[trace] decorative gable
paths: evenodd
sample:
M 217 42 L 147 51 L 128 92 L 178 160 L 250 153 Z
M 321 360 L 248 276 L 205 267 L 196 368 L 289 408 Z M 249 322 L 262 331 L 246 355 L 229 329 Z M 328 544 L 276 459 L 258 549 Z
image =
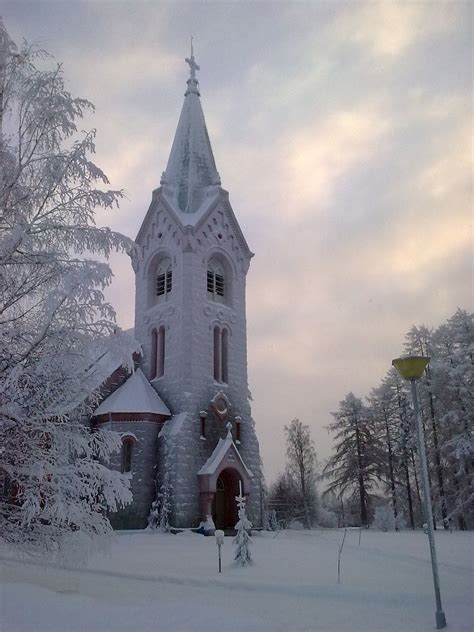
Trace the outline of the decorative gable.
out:
M 201 492 L 215 492 L 217 480 L 222 471 L 229 468 L 237 471 L 243 483 L 244 493 L 249 493 L 253 473 L 246 465 L 237 447 L 233 441 L 231 433 L 231 427 L 230 425 L 225 439 L 219 439 L 218 443 L 210 457 L 198 472 Z

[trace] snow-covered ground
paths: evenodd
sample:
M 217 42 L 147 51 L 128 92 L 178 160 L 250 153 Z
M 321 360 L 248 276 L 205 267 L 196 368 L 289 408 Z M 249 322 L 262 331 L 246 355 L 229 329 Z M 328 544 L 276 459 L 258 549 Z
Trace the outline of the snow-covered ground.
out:
M 68 570 L 9 560 L 6 551 L 2 552 L 2 568 L 0 628 L 2 632 L 95 632 L 135 630 L 141 632 L 214 632 L 309 631 L 420 632 L 433 630 L 435 607 L 427 537 L 421 532 L 384 533 L 371 531 L 362 533 L 360 546 L 358 529 L 348 531 L 342 558 L 342 582 L 337 584 L 337 550 L 342 537 L 341 530 L 309 531 L 253 534 L 254 565 L 250 567 L 235 567 L 231 537 L 226 539 L 223 549 L 223 574 L 217 573 L 217 548 L 213 538 L 189 533 L 167 535 L 150 532 L 119 533 L 115 536 L 110 555 L 97 555 L 84 569 Z M 436 533 L 443 604 L 450 631 L 470 631 L 474 628 L 473 607 L 473 536 L 469 533 L 446 533 Z

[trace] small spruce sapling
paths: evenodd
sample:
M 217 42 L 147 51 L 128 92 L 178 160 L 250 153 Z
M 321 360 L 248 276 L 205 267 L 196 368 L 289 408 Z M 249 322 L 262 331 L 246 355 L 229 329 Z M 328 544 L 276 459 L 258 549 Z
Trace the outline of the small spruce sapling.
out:
M 168 471 L 165 471 L 164 479 L 157 497 L 158 505 L 158 527 L 161 531 L 168 532 L 170 531 L 169 519 L 171 512 L 171 497 L 172 489 L 170 484 Z
M 165 461 L 165 471 L 160 487 L 157 480 L 157 493 L 156 498 L 151 507 L 148 519 L 148 526 L 152 529 L 158 529 L 164 532 L 170 532 L 170 527 L 169 520 L 171 512 L 172 486 L 170 482 L 169 471 L 168 466 L 169 461 L 168 457 Z
M 157 500 L 156 500 L 152 503 L 148 519 L 148 527 L 151 529 L 157 529 L 159 524 L 159 504 Z
M 385 532 L 395 530 L 396 525 L 394 513 L 392 507 L 389 505 L 383 505 L 376 508 L 373 521 L 373 526 L 378 529 Z
M 235 561 L 240 562 L 244 566 L 251 562 L 252 560 L 250 549 L 251 543 L 251 538 L 248 532 L 251 530 L 252 524 L 248 519 L 246 515 L 245 505 L 246 503 L 245 498 L 242 494 L 241 482 L 239 480 L 239 494 L 236 498 L 238 509 L 238 514 L 239 520 L 236 525 L 237 533 L 234 539 L 234 544 L 236 545 L 235 554 Z
M 280 530 L 280 526 L 275 509 L 274 509 L 270 512 L 269 517 L 269 530 L 274 531 L 278 531 Z

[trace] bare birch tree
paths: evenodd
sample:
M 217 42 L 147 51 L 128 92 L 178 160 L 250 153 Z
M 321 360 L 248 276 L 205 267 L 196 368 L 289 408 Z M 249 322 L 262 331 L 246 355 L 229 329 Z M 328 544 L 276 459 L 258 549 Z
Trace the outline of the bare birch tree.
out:
M 310 529 L 313 517 L 315 519 L 316 507 L 316 476 L 317 458 L 313 440 L 312 440 L 309 427 L 305 425 L 298 419 L 293 419 L 291 423 L 285 427 L 287 450 L 287 468 L 290 475 L 295 483 L 300 498 L 305 520 L 306 528 Z

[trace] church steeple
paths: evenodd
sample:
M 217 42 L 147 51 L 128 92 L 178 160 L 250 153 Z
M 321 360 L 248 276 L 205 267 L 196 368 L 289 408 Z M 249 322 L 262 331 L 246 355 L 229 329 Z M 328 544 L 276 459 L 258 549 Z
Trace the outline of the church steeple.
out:
M 260 524 L 261 504 L 259 449 L 248 397 L 246 313 L 246 277 L 252 255 L 232 208 L 228 192 L 221 188 L 202 109 L 197 74 L 198 68 L 192 48 L 186 61 L 189 71 L 183 105 L 162 186 L 155 190 L 132 252 L 136 286 L 134 335 L 142 348 L 141 369 L 172 415 L 160 429 L 156 423 L 138 424 L 126 420 L 123 427 L 137 438 L 136 461 L 143 461 L 133 478 L 134 507 L 128 525 L 135 529 L 137 517 L 146 525 L 146 513 L 156 486 L 168 479 L 173 486 L 171 523 L 178 528 L 203 522 L 208 530 L 213 523 L 219 528 L 233 527 L 237 521 L 234 502 L 241 481 L 255 522 Z M 151 441 L 142 441 L 146 433 L 153 437 Z M 125 464 L 132 447 L 123 456 Z
M 184 102 L 167 166 L 161 178 L 161 183 L 171 195 L 173 203 L 178 210 L 184 213 L 195 213 L 200 207 L 209 191 L 220 185 L 220 178 L 217 171 L 200 100 L 199 83 L 196 76 L 196 71 L 200 69 L 195 60 L 191 42 L 191 56 L 185 59 L 190 69 L 190 75 L 188 79 Z

